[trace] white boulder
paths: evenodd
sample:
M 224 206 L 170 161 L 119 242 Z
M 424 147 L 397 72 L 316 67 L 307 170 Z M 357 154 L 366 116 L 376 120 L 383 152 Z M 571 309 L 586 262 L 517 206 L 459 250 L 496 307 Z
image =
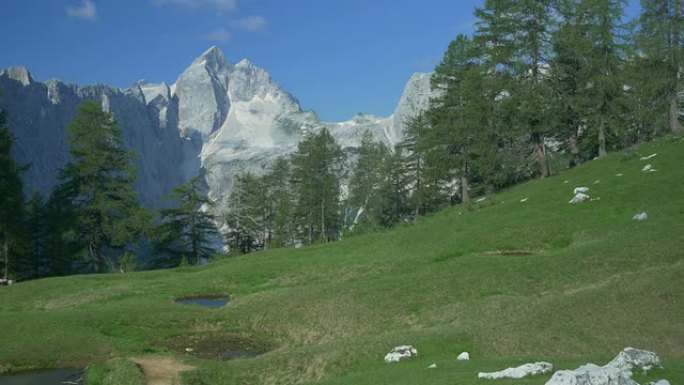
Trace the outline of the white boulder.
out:
M 641 171 L 646 172 L 653 172 L 657 171 L 656 168 L 655 170 L 651 164 L 648 164 L 644 166 Z
M 588 195 L 581 192 L 579 192 L 575 194 L 575 196 L 568 202 L 572 204 L 579 203 L 583 202 L 589 199 L 589 197 Z
M 657 157 L 657 153 L 654 153 L 648 156 L 641 157 L 640 160 L 644 161 L 645 160 L 649 160 L 655 157 L 656 155 Z
M 482 372 L 478 373 L 478 378 L 485 379 L 495 379 L 508 378 L 519 379 L 528 376 L 547 373 L 553 370 L 553 364 L 546 362 L 538 362 L 534 363 L 528 363 L 515 368 L 508 368 L 501 371 L 493 372 Z
M 399 346 L 395 347 L 383 358 L 386 363 L 398 362 L 402 360 L 410 358 L 410 357 L 418 355 L 418 353 L 416 349 L 409 345 Z
M 614 359 L 604 366 L 598 366 L 594 364 L 586 364 L 574 370 L 561 370 L 556 372 L 546 385 L 639 385 L 632 378 L 632 371 L 637 368 L 647 371 L 653 367 L 660 365 L 660 359 L 655 353 L 628 347 L 618 354 Z
M 587 187 L 577 187 L 573 189 L 573 194 L 583 193 L 587 193 L 590 189 Z
M 428 368 L 430 369 L 434 369 L 437 368 L 437 364 L 435 363 L 431 364 Z
M 626 372 L 612 366 L 607 365 L 602 367 L 592 364 L 586 364 L 574 370 L 560 370 L 554 373 L 553 377 L 544 385 L 638 385 L 635 381 L 631 379 L 631 372 Z
M 646 212 L 642 212 L 635 215 L 634 215 L 632 219 L 638 221 L 643 221 L 649 218 Z
M 606 365 L 609 366 L 615 367 L 623 371 L 632 371 L 636 368 L 642 369 L 644 371 L 648 371 L 655 366 L 660 366 L 660 358 L 653 352 L 627 347 L 616 356 L 612 361 Z
M 471 359 L 468 352 L 462 352 L 457 356 L 457 360 L 462 361 Z

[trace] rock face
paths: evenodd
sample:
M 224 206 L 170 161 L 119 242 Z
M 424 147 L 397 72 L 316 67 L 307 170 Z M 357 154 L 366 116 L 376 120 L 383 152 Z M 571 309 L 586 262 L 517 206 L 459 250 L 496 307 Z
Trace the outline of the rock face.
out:
M 66 127 L 76 113 L 76 107 L 87 99 L 95 100 L 112 113 L 122 129 L 126 146 L 137 154 L 138 179 L 136 186 L 144 205 L 152 207 L 163 205 L 161 198 L 174 187 L 197 175 L 204 175 L 209 196 L 218 202 L 217 210 L 224 210 L 235 173 L 247 171 L 261 173 L 277 157 L 292 154 L 305 133 L 327 127 L 346 152 L 353 155 L 364 130 L 371 130 L 376 138 L 389 145 L 397 143 L 403 135 L 404 121 L 426 107 L 432 94 L 429 84 L 430 74 L 416 74 L 410 80 L 393 116 L 382 118 L 369 115 L 358 115 L 346 122 L 322 122 L 312 111 L 302 111 L 297 100 L 274 82 L 266 71 L 245 60 L 231 65 L 218 48 L 212 47 L 191 63 L 173 85 L 138 82 L 125 90 L 101 85 L 81 87 L 51 80 L 44 83 L 36 82 L 26 68 L 16 67 L 0 71 L 0 107 L 8 112 L 8 127 L 16 138 L 13 154 L 18 163 L 31 166 L 23 175 L 26 195 L 37 189 L 49 194 L 57 183 L 58 170 L 68 162 Z
M 507 378 L 520 379 L 529 376 L 547 373 L 553 370 L 553 364 L 546 362 L 538 362 L 534 363 L 529 363 L 513 368 L 508 368 L 501 371 L 493 372 L 482 372 L 478 373 L 478 378 L 485 379 L 496 379 Z

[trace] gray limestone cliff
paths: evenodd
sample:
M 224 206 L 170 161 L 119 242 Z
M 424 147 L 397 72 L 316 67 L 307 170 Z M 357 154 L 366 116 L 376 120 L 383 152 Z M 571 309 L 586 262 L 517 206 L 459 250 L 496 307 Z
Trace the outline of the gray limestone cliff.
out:
M 136 165 L 139 177 L 136 186 L 145 205 L 151 207 L 163 206 L 162 197 L 170 192 L 172 188 L 197 175 L 204 175 L 210 197 L 219 202 L 218 209 L 224 209 L 236 173 L 247 171 L 260 173 L 277 157 L 292 154 L 305 133 L 327 127 L 345 150 L 353 155 L 363 132 L 368 129 L 380 140 L 391 146 L 401 140 L 406 119 L 427 107 L 431 95 L 428 74 L 415 74 L 408 83 L 394 114 L 385 118 L 368 115 L 358 115 L 345 122 L 322 122 L 312 111 L 302 111 L 297 100 L 274 82 L 266 71 L 245 60 L 231 65 L 218 48 L 212 47 L 191 63 L 173 85 L 138 82 L 126 89 L 97 85 L 81 87 L 52 80 L 37 83 L 26 68 L 15 67 L 0 71 L 0 108 L 8 111 L 8 127 L 17 139 L 12 153 L 17 161 L 29 167 L 23 176 L 26 194 L 38 189 L 48 194 L 57 183 L 58 170 L 68 162 L 66 127 L 75 114 L 77 106 L 87 99 L 95 100 L 112 113 L 122 129 L 126 146 L 137 154 Z

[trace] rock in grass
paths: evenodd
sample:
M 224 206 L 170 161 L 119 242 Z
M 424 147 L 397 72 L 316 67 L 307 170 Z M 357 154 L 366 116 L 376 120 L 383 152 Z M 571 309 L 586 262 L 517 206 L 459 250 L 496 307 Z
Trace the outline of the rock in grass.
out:
M 632 371 L 637 368 L 647 371 L 653 367 L 660 365 L 660 359 L 655 353 L 627 347 L 614 358 L 614 359 L 604 366 L 598 366 L 594 364 L 586 364 L 574 370 L 561 370 L 556 372 L 546 385 L 638 385 L 632 378 Z
M 645 160 L 649 160 L 655 157 L 656 155 L 657 157 L 657 153 L 653 153 L 655 154 L 652 154 L 648 156 L 641 157 L 640 160 L 644 161 Z
M 627 347 L 616 356 L 612 361 L 607 364 L 607 366 L 612 366 L 624 371 L 632 371 L 637 368 L 641 369 L 646 372 L 650 370 L 655 366 L 660 366 L 661 360 L 654 352 Z
M 653 172 L 657 171 L 656 168 L 655 170 L 651 164 L 646 164 L 642 169 L 643 172 Z
M 433 369 L 437 368 L 437 365 L 438 364 L 434 363 L 432 364 L 427 368 Z
M 573 193 L 574 194 L 582 193 L 586 194 L 590 189 L 587 187 L 585 187 L 581 186 L 583 187 L 578 187 L 574 188 Z
M 631 379 L 631 372 L 624 372 L 615 367 L 609 366 L 600 367 L 594 364 L 586 364 L 574 370 L 560 370 L 554 373 L 551 379 L 544 385 L 638 385 L 635 381 Z
M 470 358 L 469 353 L 467 352 L 463 352 L 457 356 L 457 360 L 463 361 L 465 360 L 469 360 Z
M 386 363 L 398 362 L 410 358 L 410 357 L 418 355 L 418 353 L 416 349 L 409 345 L 399 346 L 395 347 L 383 358 Z
M 634 215 L 632 219 L 638 221 L 643 221 L 649 218 L 646 212 L 641 212 L 643 213 L 639 213 L 635 215 Z
M 528 363 L 515 368 L 508 368 L 501 371 L 493 372 L 482 372 L 478 373 L 478 378 L 485 379 L 495 379 L 508 378 L 519 379 L 528 376 L 547 373 L 553 370 L 553 364 L 546 362 L 538 362 L 534 363 Z
M 589 196 L 586 194 L 579 192 L 575 194 L 575 196 L 568 202 L 572 204 L 581 203 L 589 199 Z

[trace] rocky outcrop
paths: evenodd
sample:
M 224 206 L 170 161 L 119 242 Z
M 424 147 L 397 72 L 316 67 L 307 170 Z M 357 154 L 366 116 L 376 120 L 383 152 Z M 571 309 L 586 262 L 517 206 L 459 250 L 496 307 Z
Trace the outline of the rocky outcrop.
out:
M 603 366 L 598 366 L 594 364 L 588 364 L 581 366 L 574 370 L 562 370 L 555 372 L 551 379 L 545 385 L 639 385 L 632 378 L 633 371 L 637 369 L 647 371 L 660 364 L 660 358 L 653 352 L 631 348 L 626 348 L 621 352 L 610 362 Z

